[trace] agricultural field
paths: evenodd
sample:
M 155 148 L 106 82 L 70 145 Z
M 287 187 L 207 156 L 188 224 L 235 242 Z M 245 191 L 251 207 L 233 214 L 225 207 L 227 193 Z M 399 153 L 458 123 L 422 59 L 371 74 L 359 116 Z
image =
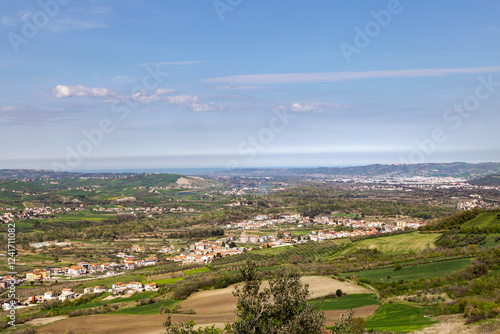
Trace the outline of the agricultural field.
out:
M 203 291 L 195 293 L 179 304 L 184 308 L 193 308 L 197 314 L 206 314 L 226 312 L 233 312 L 236 308 L 237 299 L 233 295 L 234 285 L 223 289 Z M 348 294 L 371 294 L 370 290 L 364 287 L 348 282 L 343 282 L 324 276 L 302 276 L 301 281 L 305 284 L 309 284 L 309 290 L 311 294 L 311 298 L 318 298 L 333 294 L 339 289 Z M 263 289 L 269 287 L 268 282 L 264 281 L 262 285 Z
M 456 260 L 443 261 L 417 265 L 411 264 L 403 265 L 403 269 L 395 271 L 393 267 L 389 268 L 369 270 L 365 271 L 340 274 L 340 276 L 345 277 L 355 275 L 369 280 L 373 282 L 386 283 L 402 280 L 409 281 L 414 281 L 421 278 L 444 277 L 452 272 L 461 270 L 471 263 L 472 259 L 454 259 Z
M 422 329 L 433 324 L 435 320 L 430 317 L 425 316 L 434 312 L 434 308 L 422 307 L 417 307 L 404 304 L 388 303 L 378 308 L 374 315 L 366 320 L 366 328 L 380 331 L 399 332 L 408 332 Z
M 490 231 L 495 230 L 496 232 L 500 232 L 500 211 L 496 210 L 492 211 L 483 212 L 474 218 L 466 222 L 461 226 L 461 230 L 465 232 L 471 230 L 477 229 L 483 231 Z
M 284 261 L 297 260 L 295 261 L 325 259 L 333 256 L 339 252 L 344 246 L 343 242 L 339 240 L 327 240 L 329 241 L 317 242 L 310 241 L 310 242 L 289 246 L 269 248 L 231 256 L 220 259 L 215 259 L 210 266 L 214 268 L 229 270 L 229 271 L 240 270 L 244 265 L 246 259 L 250 259 L 258 263 L 262 266 L 268 261 L 275 261 L 274 265 L 279 261 Z
M 380 305 L 374 294 L 348 294 L 347 296 L 337 297 L 338 298 L 327 297 L 323 299 L 310 301 L 311 304 L 318 305 L 321 309 L 325 311 L 334 310 L 344 310 L 352 308 L 357 308 L 365 306 L 374 305 Z
M 375 248 L 383 253 L 392 254 L 399 254 L 411 252 L 419 252 L 425 249 L 435 249 L 434 241 L 441 235 L 437 233 L 425 234 L 417 232 L 412 233 L 398 234 L 399 235 L 382 236 L 375 238 L 366 239 L 353 242 L 350 247 L 337 254 L 340 256 L 350 254 L 361 248 L 375 249 Z

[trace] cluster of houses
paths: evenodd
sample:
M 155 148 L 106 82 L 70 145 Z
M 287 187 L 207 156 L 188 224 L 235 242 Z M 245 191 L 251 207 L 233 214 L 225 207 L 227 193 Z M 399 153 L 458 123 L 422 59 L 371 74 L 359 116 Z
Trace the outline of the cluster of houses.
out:
M 0 292 L 4 291 L 5 290 L 10 286 L 12 285 L 16 285 L 20 284 L 23 280 L 16 276 L 7 275 L 5 276 L 1 276 L 0 279 Z
M 200 264 L 206 264 L 211 262 L 215 257 L 224 257 L 243 253 L 245 248 L 241 247 L 231 247 L 231 243 L 237 239 L 233 236 L 228 237 L 219 239 L 215 241 L 202 240 L 191 245 L 190 245 L 188 250 L 178 255 L 166 258 L 168 261 L 177 262 L 184 264 L 191 264 L 195 263 Z
M 230 227 L 236 227 L 244 230 L 240 236 L 239 241 L 243 243 L 266 243 L 271 246 L 280 246 L 309 241 L 320 241 L 338 238 L 353 237 L 367 235 L 374 235 L 382 233 L 389 233 L 403 230 L 408 228 L 415 229 L 426 224 L 425 222 L 421 223 L 413 222 L 398 222 L 395 224 L 348 219 L 334 219 L 323 216 L 317 216 L 312 219 L 308 217 L 302 217 L 299 215 L 285 215 L 280 218 L 270 219 L 265 215 L 259 215 L 252 220 L 248 220 L 227 226 Z M 266 226 L 275 226 L 284 222 L 289 223 L 295 222 L 299 228 L 311 223 L 333 227 L 332 229 L 326 229 L 322 231 L 311 231 L 310 233 L 298 238 L 293 238 L 290 233 L 284 232 L 281 238 L 276 235 L 262 235 L 247 233 L 247 230 L 252 230 Z M 338 226 L 346 227 L 339 230 L 334 228 Z
M 469 201 L 466 201 L 458 203 L 457 208 L 463 210 L 469 210 L 475 208 L 479 208 L 487 206 L 487 203 L 483 201 L 479 198 L 475 198 Z
M 55 300 L 63 301 L 77 298 L 82 296 L 68 288 L 64 288 L 58 295 L 53 291 L 47 291 L 42 295 L 35 295 L 28 298 L 23 302 L 21 302 L 17 299 L 9 299 L 0 302 L 4 310 L 19 308 Z M 142 284 L 141 282 L 131 282 L 127 283 L 117 282 L 112 285 L 111 289 L 101 286 L 88 287 L 84 288 L 83 295 L 88 294 L 94 294 L 107 292 L 111 292 L 114 294 L 132 294 L 147 291 L 158 291 L 157 283 Z
M 128 255 L 124 254 L 123 257 L 124 258 L 123 263 L 114 263 L 116 262 L 97 264 L 95 263 L 81 262 L 75 265 L 69 267 L 57 268 L 35 269 L 26 273 L 26 280 L 31 281 L 46 280 L 50 279 L 54 276 L 62 276 L 75 277 L 99 273 L 115 273 L 113 272 L 139 267 L 156 265 L 158 260 L 156 257 L 152 257 L 145 259 L 135 259 L 135 256 Z
M 132 294 L 141 292 L 146 291 L 157 291 L 158 289 L 157 284 L 153 282 L 154 283 L 144 284 L 144 285 L 140 282 L 134 282 L 132 281 L 127 283 L 121 282 L 117 282 L 113 284 L 111 290 L 110 288 L 110 292 L 112 292 L 116 294 L 120 293 L 127 294 Z

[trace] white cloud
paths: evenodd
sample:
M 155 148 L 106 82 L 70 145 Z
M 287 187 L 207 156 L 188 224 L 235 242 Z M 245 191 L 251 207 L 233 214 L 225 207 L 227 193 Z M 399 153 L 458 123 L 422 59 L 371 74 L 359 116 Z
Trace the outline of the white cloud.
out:
M 218 111 L 223 111 L 224 107 L 220 105 L 213 103 L 208 103 L 204 104 L 199 102 L 201 97 L 192 95 L 179 95 L 175 96 L 169 96 L 165 98 L 169 103 L 187 108 L 194 112 Z
M 160 88 L 161 89 L 157 89 L 154 93 L 154 94 L 159 95 L 168 94 L 172 94 L 178 92 L 174 89 Z
M 340 104 L 332 103 L 311 103 L 301 104 L 296 102 L 291 105 L 278 105 L 275 109 L 279 111 L 300 112 L 323 112 L 324 109 L 335 109 L 337 110 L 346 109 L 348 107 Z
M 424 77 L 436 77 L 457 74 L 474 74 L 500 72 L 500 66 L 491 66 L 489 67 L 457 68 L 441 69 L 417 69 L 397 70 L 375 71 L 343 72 L 296 73 L 257 74 L 251 75 L 238 75 L 222 77 L 208 78 L 201 81 L 208 83 L 230 83 L 240 85 L 275 84 L 292 83 L 332 82 L 353 80 L 357 80 L 381 78 L 401 78 Z
M 166 100 L 170 103 L 176 105 L 185 106 L 196 103 L 200 100 L 198 96 L 190 95 L 178 95 L 176 96 L 172 96 L 166 97 Z
M 58 85 L 52 90 L 52 94 L 58 98 L 79 97 L 103 97 L 112 96 L 113 94 L 109 89 L 105 88 L 93 88 L 85 87 L 81 85 L 73 86 Z
M 218 111 L 223 111 L 224 109 L 224 107 L 220 105 L 213 103 L 203 104 L 199 104 L 195 103 L 190 106 L 190 109 L 194 112 L 199 112 Z
M 118 101 L 123 101 L 131 98 L 135 101 L 140 103 L 147 104 L 157 102 L 164 101 L 172 105 L 183 107 L 195 112 L 202 111 L 220 111 L 225 110 L 223 106 L 213 103 L 201 103 L 202 98 L 200 96 L 192 95 L 161 96 L 165 94 L 172 94 L 178 92 L 174 89 L 162 88 L 154 90 L 151 94 L 145 89 L 137 92 L 131 96 L 124 96 L 106 88 L 95 88 L 85 87 L 81 85 L 72 86 L 58 85 L 52 90 L 52 94 L 58 98 L 81 97 L 107 97 L 107 99 L 103 100 L 104 103 L 112 103 Z

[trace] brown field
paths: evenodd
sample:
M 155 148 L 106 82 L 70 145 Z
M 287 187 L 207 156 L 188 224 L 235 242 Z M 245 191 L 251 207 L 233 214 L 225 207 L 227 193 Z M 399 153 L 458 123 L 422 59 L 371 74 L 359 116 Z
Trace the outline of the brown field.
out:
M 38 329 L 37 333 L 64 333 L 69 331 L 73 331 L 79 333 L 142 334 L 158 334 L 164 331 L 162 324 L 165 319 L 165 315 L 94 315 L 92 316 L 86 316 L 70 318 L 49 324 Z M 184 321 L 192 319 L 199 325 L 223 324 L 225 321 L 234 320 L 234 314 L 228 313 L 217 315 L 189 315 L 173 314 L 172 318 L 174 322 Z
M 215 314 L 225 312 L 232 312 L 236 310 L 236 306 L 237 298 L 233 296 L 234 285 L 224 289 L 203 291 L 195 293 L 186 300 L 179 304 L 184 308 L 193 308 L 197 314 Z M 312 298 L 316 298 L 325 296 L 329 294 L 333 294 L 338 288 L 349 294 L 358 293 L 371 293 L 371 291 L 363 287 L 347 282 L 343 282 L 324 276 L 305 276 L 301 278 L 301 282 L 309 284 L 309 289 Z M 261 285 L 265 288 L 270 287 L 267 281 Z
M 156 334 L 162 332 L 162 324 L 165 319 L 165 315 L 94 315 L 92 316 L 75 317 L 49 324 L 40 328 L 38 333 L 63 333 L 69 330 L 87 333 L 112 333 L 135 334 Z M 225 322 L 230 322 L 235 320 L 234 312 L 237 300 L 232 294 L 234 286 L 223 289 L 197 292 L 181 303 L 182 308 L 193 308 L 197 314 L 171 314 L 174 322 L 193 319 L 197 325 L 205 326 L 214 324 L 222 328 Z M 347 293 L 370 293 L 371 291 L 363 287 L 322 276 L 304 276 L 301 282 L 309 284 L 309 290 L 314 298 L 334 293 L 338 288 Z M 366 317 L 374 313 L 378 305 L 356 308 L 356 317 Z M 331 326 L 343 311 L 326 311 L 327 326 Z M 264 282 L 262 287 L 269 287 L 268 283 Z

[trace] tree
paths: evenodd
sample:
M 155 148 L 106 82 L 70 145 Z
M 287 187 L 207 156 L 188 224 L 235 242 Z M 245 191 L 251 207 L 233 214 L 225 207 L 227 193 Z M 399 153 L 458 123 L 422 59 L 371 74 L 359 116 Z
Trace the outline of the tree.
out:
M 170 314 L 168 314 L 165 321 L 163 325 L 166 330 L 165 334 L 222 334 L 223 332 L 221 329 L 215 328 L 215 325 L 209 327 L 194 329 L 195 325 L 194 320 L 187 320 L 185 323 L 173 324 L 172 323 Z
M 321 333 L 324 329 L 323 324 L 326 319 L 322 311 L 306 302 L 309 296 L 308 285 L 303 286 L 300 280 L 300 276 L 296 270 L 288 271 L 280 267 L 275 276 L 269 282 L 270 287 L 260 291 L 261 280 L 256 267 L 252 261 L 247 261 L 247 266 L 242 272 L 244 283 L 242 287 L 237 287 L 233 293 L 238 299 L 236 314 L 238 318 L 233 324 L 229 325 L 231 333 L 237 334 L 258 333 L 279 333 L 308 334 Z
M 318 334 L 324 332 L 324 323 L 326 319 L 322 311 L 307 302 L 309 296 L 308 285 L 302 285 L 298 272 L 294 270 L 289 271 L 282 268 L 278 270 L 276 274 L 269 282 L 270 288 L 261 289 L 261 279 L 256 266 L 252 261 L 248 259 L 246 267 L 242 270 L 243 284 L 237 287 L 233 293 L 238 299 L 236 314 L 238 318 L 233 324 L 226 324 L 224 331 L 213 327 L 194 329 L 195 323 L 191 321 L 173 325 L 169 314 L 163 326 L 167 329 L 166 334 L 193 334 L 197 333 L 216 334 L 247 334 L 251 333 L 258 334 Z
M 335 324 L 332 328 L 331 333 L 334 334 L 360 334 L 365 333 L 365 328 L 366 324 L 363 318 L 354 318 L 355 310 L 349 309 L 341 315 Z
M 336 296 L 338 297 L 342 297 L 342 293 L 343 294 L 341 289 L 337 289 L 336 292 Z

